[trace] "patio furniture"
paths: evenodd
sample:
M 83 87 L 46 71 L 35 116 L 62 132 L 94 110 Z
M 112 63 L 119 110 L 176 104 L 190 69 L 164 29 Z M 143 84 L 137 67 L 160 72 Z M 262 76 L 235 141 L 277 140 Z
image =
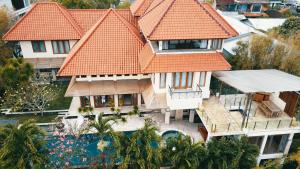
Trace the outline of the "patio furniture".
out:
M 253 96 L 253 100 L 258 102 L 261 103 L 263 101 L 268 101 L 270 96 L 270 94 L 269 93 L 265 93 L 261 92 L 262 93 L 257 93 Z
M 274 117 L 278 117 L 280 116 L 282 112 L 280 108 L 271 101 L 262 101 L 262 102 L 259 106 L 260 110 L 269 118 Z

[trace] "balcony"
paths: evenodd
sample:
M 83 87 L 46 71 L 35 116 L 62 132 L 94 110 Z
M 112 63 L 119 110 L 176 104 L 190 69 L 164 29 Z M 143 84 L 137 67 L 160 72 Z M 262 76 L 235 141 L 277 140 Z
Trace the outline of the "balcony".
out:
M 243 124 L 243 111 L 246 105 L 246 95 L 242 94 L 238 94 L 236 95 L 221 95 L 219 98 L 214 96 L 207 100 L 203 102 L 203 104 L 197 112 L 208 132 L 212 133 L 212 135 L 237 134 L 241 134 L 245 132 L 245 131 L 249 132 L 262 131 L 275 130 L 298 129 L 300 124 L 284 112 L 278 117 L 267 117 L 258 106 L 260 104 L 255 101 L 252 101 L 248 117 Z
M 196 85 L 198 86 L 194 89 L 176 89 L 172 87 L 169 86 L 169 89 L 167 93 L 167 104 L 170 108 L 171 110 L 186 109 L 194 109 L 199 107 L 199 106 L 202 102 L 202 91 L 199 85 Z

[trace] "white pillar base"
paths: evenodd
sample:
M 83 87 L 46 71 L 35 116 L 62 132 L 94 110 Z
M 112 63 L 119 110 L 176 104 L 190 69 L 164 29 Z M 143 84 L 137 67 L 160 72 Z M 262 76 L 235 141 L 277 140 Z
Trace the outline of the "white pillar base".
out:
M 115 108 L 118 108 L 119 106 L 118 99 L 119 101 L 117 93 L 115 96 L 114 94 L 114 104 Z
M 195 110 L 190 110 L 189 118 L 189 122 L 192 123 L 194 122 Z
M 183 110 L 176 110 L 175 119 L 178 120 L 182 120 L 183 118 Z
M 165 124 L 170 124 L 170 111 L 166 111 L 165 114 Z

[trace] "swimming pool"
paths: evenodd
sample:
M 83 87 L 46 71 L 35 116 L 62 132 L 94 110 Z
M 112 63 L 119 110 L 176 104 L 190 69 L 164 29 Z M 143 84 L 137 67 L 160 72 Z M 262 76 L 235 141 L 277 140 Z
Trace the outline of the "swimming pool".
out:
M 162 134 L 162 138 L 165 140 L 169 139 L 170 138 L 176 138 L 181 134 L 183 134 L 181 132 L 174 130 L 169 130 L 167 131 Z

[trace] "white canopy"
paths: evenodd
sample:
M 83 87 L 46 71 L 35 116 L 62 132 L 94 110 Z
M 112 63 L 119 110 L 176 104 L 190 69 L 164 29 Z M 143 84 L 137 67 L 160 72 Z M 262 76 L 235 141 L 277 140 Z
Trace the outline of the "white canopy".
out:
M 218 71 L 213 73 L 213 76 L 220 80 L 228 85 L 233 87 L 244 93 L 269 92 L 268 93 L 278 92 L 291 91 L 300 91 L 300 77 L 295 76 L 278 70 L 272 69 L 266 69 L 264 70 L 248 70 L 226 71 Z

